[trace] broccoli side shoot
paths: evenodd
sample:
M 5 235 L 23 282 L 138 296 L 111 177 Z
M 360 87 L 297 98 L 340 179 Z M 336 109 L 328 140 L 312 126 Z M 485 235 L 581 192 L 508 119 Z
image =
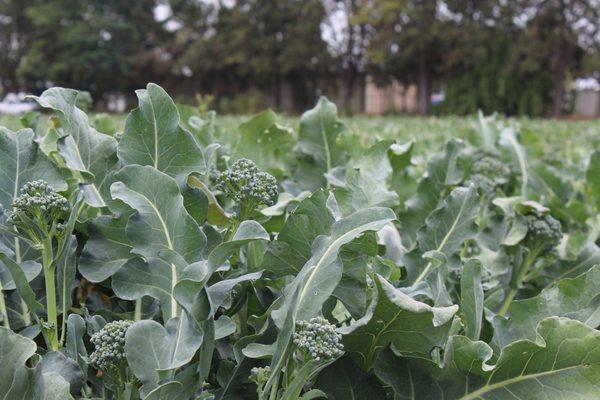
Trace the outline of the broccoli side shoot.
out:
M 62 237 L 65 230 L 64 222 L 68 217 L 70 206 L 68 200 L 57 192 L 45 182 L 41 180 L 27 182 L 20 190 L 20 195 L 13 199 L 12 210 L 8 215 L 7 222 L 15 227 L 19 234 L 29 239 L 36 244 L 41 244 L 49 238 L 58 237 Z
M 130 380 L 130 376 L 124 348 L 126 332 L 133 323 L 133 321 L 124 320 L 109 322 L 101 329 L 92 335 L 91 342 L 95 348 L 94 352 L 90 355 L 89 359 L 90 363 L 105 374 L 109 381 L 108 387 L 117 393 L 117 397 L 120 399 L 125 390 L 126 384 Z
M 264 388 L 270 376 L 271 369 L 268 365 L 264 367 L 253 367 L 251 370 L 251 374 L 249 380 L 255 383 L 257 387 L 258 398 L 262 397 L 264 392 Z
M 341 342 L 342 336 L 335 330 L 335 326 L 329 323 L 324 317 L 313 318 L 308 321 L 299 321 L 296 325 L 296 330 L 293 335 L 293 342 L 299 351 L 304 360 L 325 361 L 330 361 L 340 357 L 343 353 L 343 346 Z
M 525 248 L 525 252 L 520 263 L 514 271 L 511 279 L 509 292 L 505 298 L 499 311 L 499 315 L 505 315 L 519 288 L 526 282 L 527 282 L 535 271 L 544 267 L 544 263 L 536 263 L 539 258 L 547 254 L 552 254 L 562 238 L 562 232 L 560 222 L 547 213 L 533 211 L 525 215 L 527 219 L 527 234 L 521 243 Z
M 247 159 L 239 159 L 227 170 L 222 172 L 217 176 L 216 183 L 216 187 L 220 190 L 229 198 L 236 202 L 237 210 L 237 221 L 243 221 L 249 219 L 253 211 L 258 207 L 262 205 L 270 206 L 276 203 L 278 194 L 277 181 L 273 176 L 267 173 L 259 171 L 254 162 Z
M 91 340 L 95 347 L 94 351 L 90 356 L 90 362 L 99 369 L 105 372 L 115 372 L 127 365 L 124 348 L 125 342 L 125 335 L 127 330 L 133 323 L 133 321 L 122 320 L 108 323 L 100 330 L 92 335 Z
M 485 192 L 490 192 L 508 183 L 511 172 L 510 168 L 495 155 L 486 153 L 477 156 L 474 160 L 471 169 L 471 175 L 468 182 L 480 188 Z
M 562 236 L 561 223 L 549 214 L 531 213 L 526 215 L 528 228 L 526 237 L 522 243 L 532 252 L 534 252 L 538 255 L 545 251 L 551 251 L 560 243 Z

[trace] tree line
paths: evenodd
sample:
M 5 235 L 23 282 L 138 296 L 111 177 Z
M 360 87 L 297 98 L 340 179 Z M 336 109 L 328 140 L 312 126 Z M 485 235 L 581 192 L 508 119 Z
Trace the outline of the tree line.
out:
M 404 84 L 415 84 L 418 89 L 418 111 L 422 114 L 433 112 L 466 114 L 482 108 L 485 112 L 499 111 L 513 115 L 561 115 L 565 110 L 569 84 L 576 77 L 598 74 L 600 62 L 600 0 L 205 0 L 0 0 L 0 83 L 4 90 L 38 92 L 50 84 L 89 90 L 95 99 L 105 99 L 112 94 L 129 93 L 150 81 L 158 82 L 181 97 L 193 97 L 195 93 L 210 93 L 225 110 L 268 106 L 289 111 L 302 110 L 314 102 L 315 96 L 324 91 L 335 89 L 341 109 L 351 111 L 351 97 L 369 74 L 381 86 L 394 79 Z M 432 111 L 430 101 L 431 92 L 440 90 L 445 93 L 445 100 Z M 292 100 L 292 104 L 283 104 L 285 95 Z

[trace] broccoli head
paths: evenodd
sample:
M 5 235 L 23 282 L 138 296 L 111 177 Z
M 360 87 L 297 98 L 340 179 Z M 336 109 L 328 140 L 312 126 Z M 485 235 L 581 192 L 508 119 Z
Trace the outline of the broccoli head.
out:
M 216 186 L 220 190 L 228 197 L 237 203 L 239 220 L 244 220 L 249 218 L 252 211 L 261 205 L 271 206 L 276 202 L 278 194 L 277 181 L 273 176 L 267 173 L 259 171 L 254 162 L 247 159 L 239 159 L 227 170 L 220 173 L 216 179 Z
M 251 374 L 249 379 L 256 384 L 257 388 L 258 395 L 259 399 L 263 394 L 264 388 L 271 374 L 271 370 L 269 366 L 263 367 L 253 367 L 251 370 Z
M 293 335 L 293 342 L 302 355 L 304 355 L 305 359 L 319 361 L 330 361 L 343 355 L 343 346 L 341 342 L 341 334 L 335 331 L 335 326 L 331 324 L 324 318 L 320 317 L 316 317 L 306 321 L 298 321 L 296 325 L 296 330 Z
M 57 192 L 44 181 L 39 180 L 26 183 L 20 190 L 20 195 L 13 199 L 12 210 L 8 216 L 7 221 L 16 227 L 19 233 L 29 238 L 36 243 L 40 243 L 47 237 L 60 236 L 64 233 L 65 229 L 64 221 L 68 218 L 70 207 L 68 200 Z
M 124 349 L 125 341 L 125 335 L 128 329 L 133 323 L 133 321 L 123 320 L 108 323 L 100 330 L 92 335 L 91 340 L 95 347 L 94 351 L 90 356 L 90 362 L 99 369 L 106 372 L 117 372 L 126 366 L 126 358 Z
M 527 221 L 527 234 L 524 240 L 524 243 L 529 249 L 538 251 L 538 253 L 544 251 L 551 250 L 558 245 L 562 237 L 561 223 L 549 214 L 544 214 L 536 212 L 533 212 L 526 215 Z
M 504 163 L 495 155 L 486 153 L 475 158 L 471 168 L 471 175 L 468 182 L 473 184 L 478 187 L 487 192 L 491 191 L 508 183 L 511 171 L 509 167 Z

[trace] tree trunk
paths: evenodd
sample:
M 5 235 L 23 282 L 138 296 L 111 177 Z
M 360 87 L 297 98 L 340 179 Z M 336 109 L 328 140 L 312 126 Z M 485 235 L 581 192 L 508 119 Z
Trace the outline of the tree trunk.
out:
M 341 99 L 341 109 L 347 114 L 353 111 L 351 106 L 354 94 L 354 91 L 356 83 L 356 74 L 355 70 L 353 66 L 349 66 L 348 70 L 345 72 L 344 77 L 342 94 Z
M 556 57 L 554 65 L 554 94 L 552 115 L 556 118 L 562 116 L 563 108 L 565 86 L 564 86 L 567 63 L 567 44 L 565 36 L 566 34 L 566 30 L 564 18 L 562 18 L 563 13 L 561 16 L 559 40 L 556 52 Z
M 429 105 L 430 97 L 430 81 L 426 63 L 425 54 L 420 55 L 419 67 L 418 90 L 418 113 L 423 116 L 428 114 Z
M 281 111 L 282 103 L 282 83 L 281 79 L 278 75 L 275 79 L 273 87 L 272 97 L 273 107 L 276 111 Z

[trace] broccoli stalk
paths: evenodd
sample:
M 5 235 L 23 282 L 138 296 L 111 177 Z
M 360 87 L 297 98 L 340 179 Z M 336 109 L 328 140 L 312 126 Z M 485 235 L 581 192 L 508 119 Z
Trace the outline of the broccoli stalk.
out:
M 12 224 L 17 235 L 28 241 L 35 248 L 41 252 L 46 292 L 47 314 L 47 321 L 42 327 L 50 350 L 58 350 L 59 346 L 58 324 L 56 298 L 56 260 L 62 256 L 70 232 L 66 232 L 66 220 L 68 220 L 71 207 L 67 199 L 59 194 L 45 182 L 40 180 L 28 182 L 21 188 L 20 193 L 13 201 L 12 210 L 8 217 L 7 222 Z M 60 342 L 64 340 L 64 330 Z
M 518 268 L 513 273 L 509 291 L 503 302 L 498 314 L 502 316 L 506 314 L 510 305 L 517 293 L 519 289 L 527 279 L 527 277 L 536 261 L 541 256 L 552 251 L 559 243 L 562 237 L 561 225 L 560 222 L 548 214 L 543 214 L 534 212 L 526 215 L 528 228 L 527 233 L 522 243 L 526 247 L 527 251 Z
M 275 178 L 268 173 L 259 171 L 253 161 L 246 159 L 239 159 L 233 163 L 229 169 L 220 173 L 217 177 L 215 186 L 236 203 L 236 214 L 229 235 L 231 237 L 241 222 L 246 220 L 251 219 L 253 212 L 261 205 L 271 206 L 276 202 L 278 194 L 277 183 Z
M 130 380 L 130 376 L 124 348 L 126 332 L 133 323 L 133 321 L 122 320 L 108 323 L 100 330 L 92 335 L 91 340 L 95 347 L 94 351 L 89 358 L 90 363 L 103 372 L 116 387 L 117 400 L 125 399 L 125 393 L 126 385 Z
M 284 399 L 300 399 L 302 391 L 308 382 L 312 380 L 319 372 L 344 354 L 341 341 L 342 337 L 336 330 L 335 326 L 331 324 L 324 318 L 317 317 L 306 321 L 298 321 L 292 337 L 293 349 L 287 361 L 282 377 L 270 373 L 269 379 L 261 390 L 261 400 L 266 400 L 267 389 L 270 393 L 269 400 Z M 281 397 L 279 387 L 280 377 L 282 382 Z

